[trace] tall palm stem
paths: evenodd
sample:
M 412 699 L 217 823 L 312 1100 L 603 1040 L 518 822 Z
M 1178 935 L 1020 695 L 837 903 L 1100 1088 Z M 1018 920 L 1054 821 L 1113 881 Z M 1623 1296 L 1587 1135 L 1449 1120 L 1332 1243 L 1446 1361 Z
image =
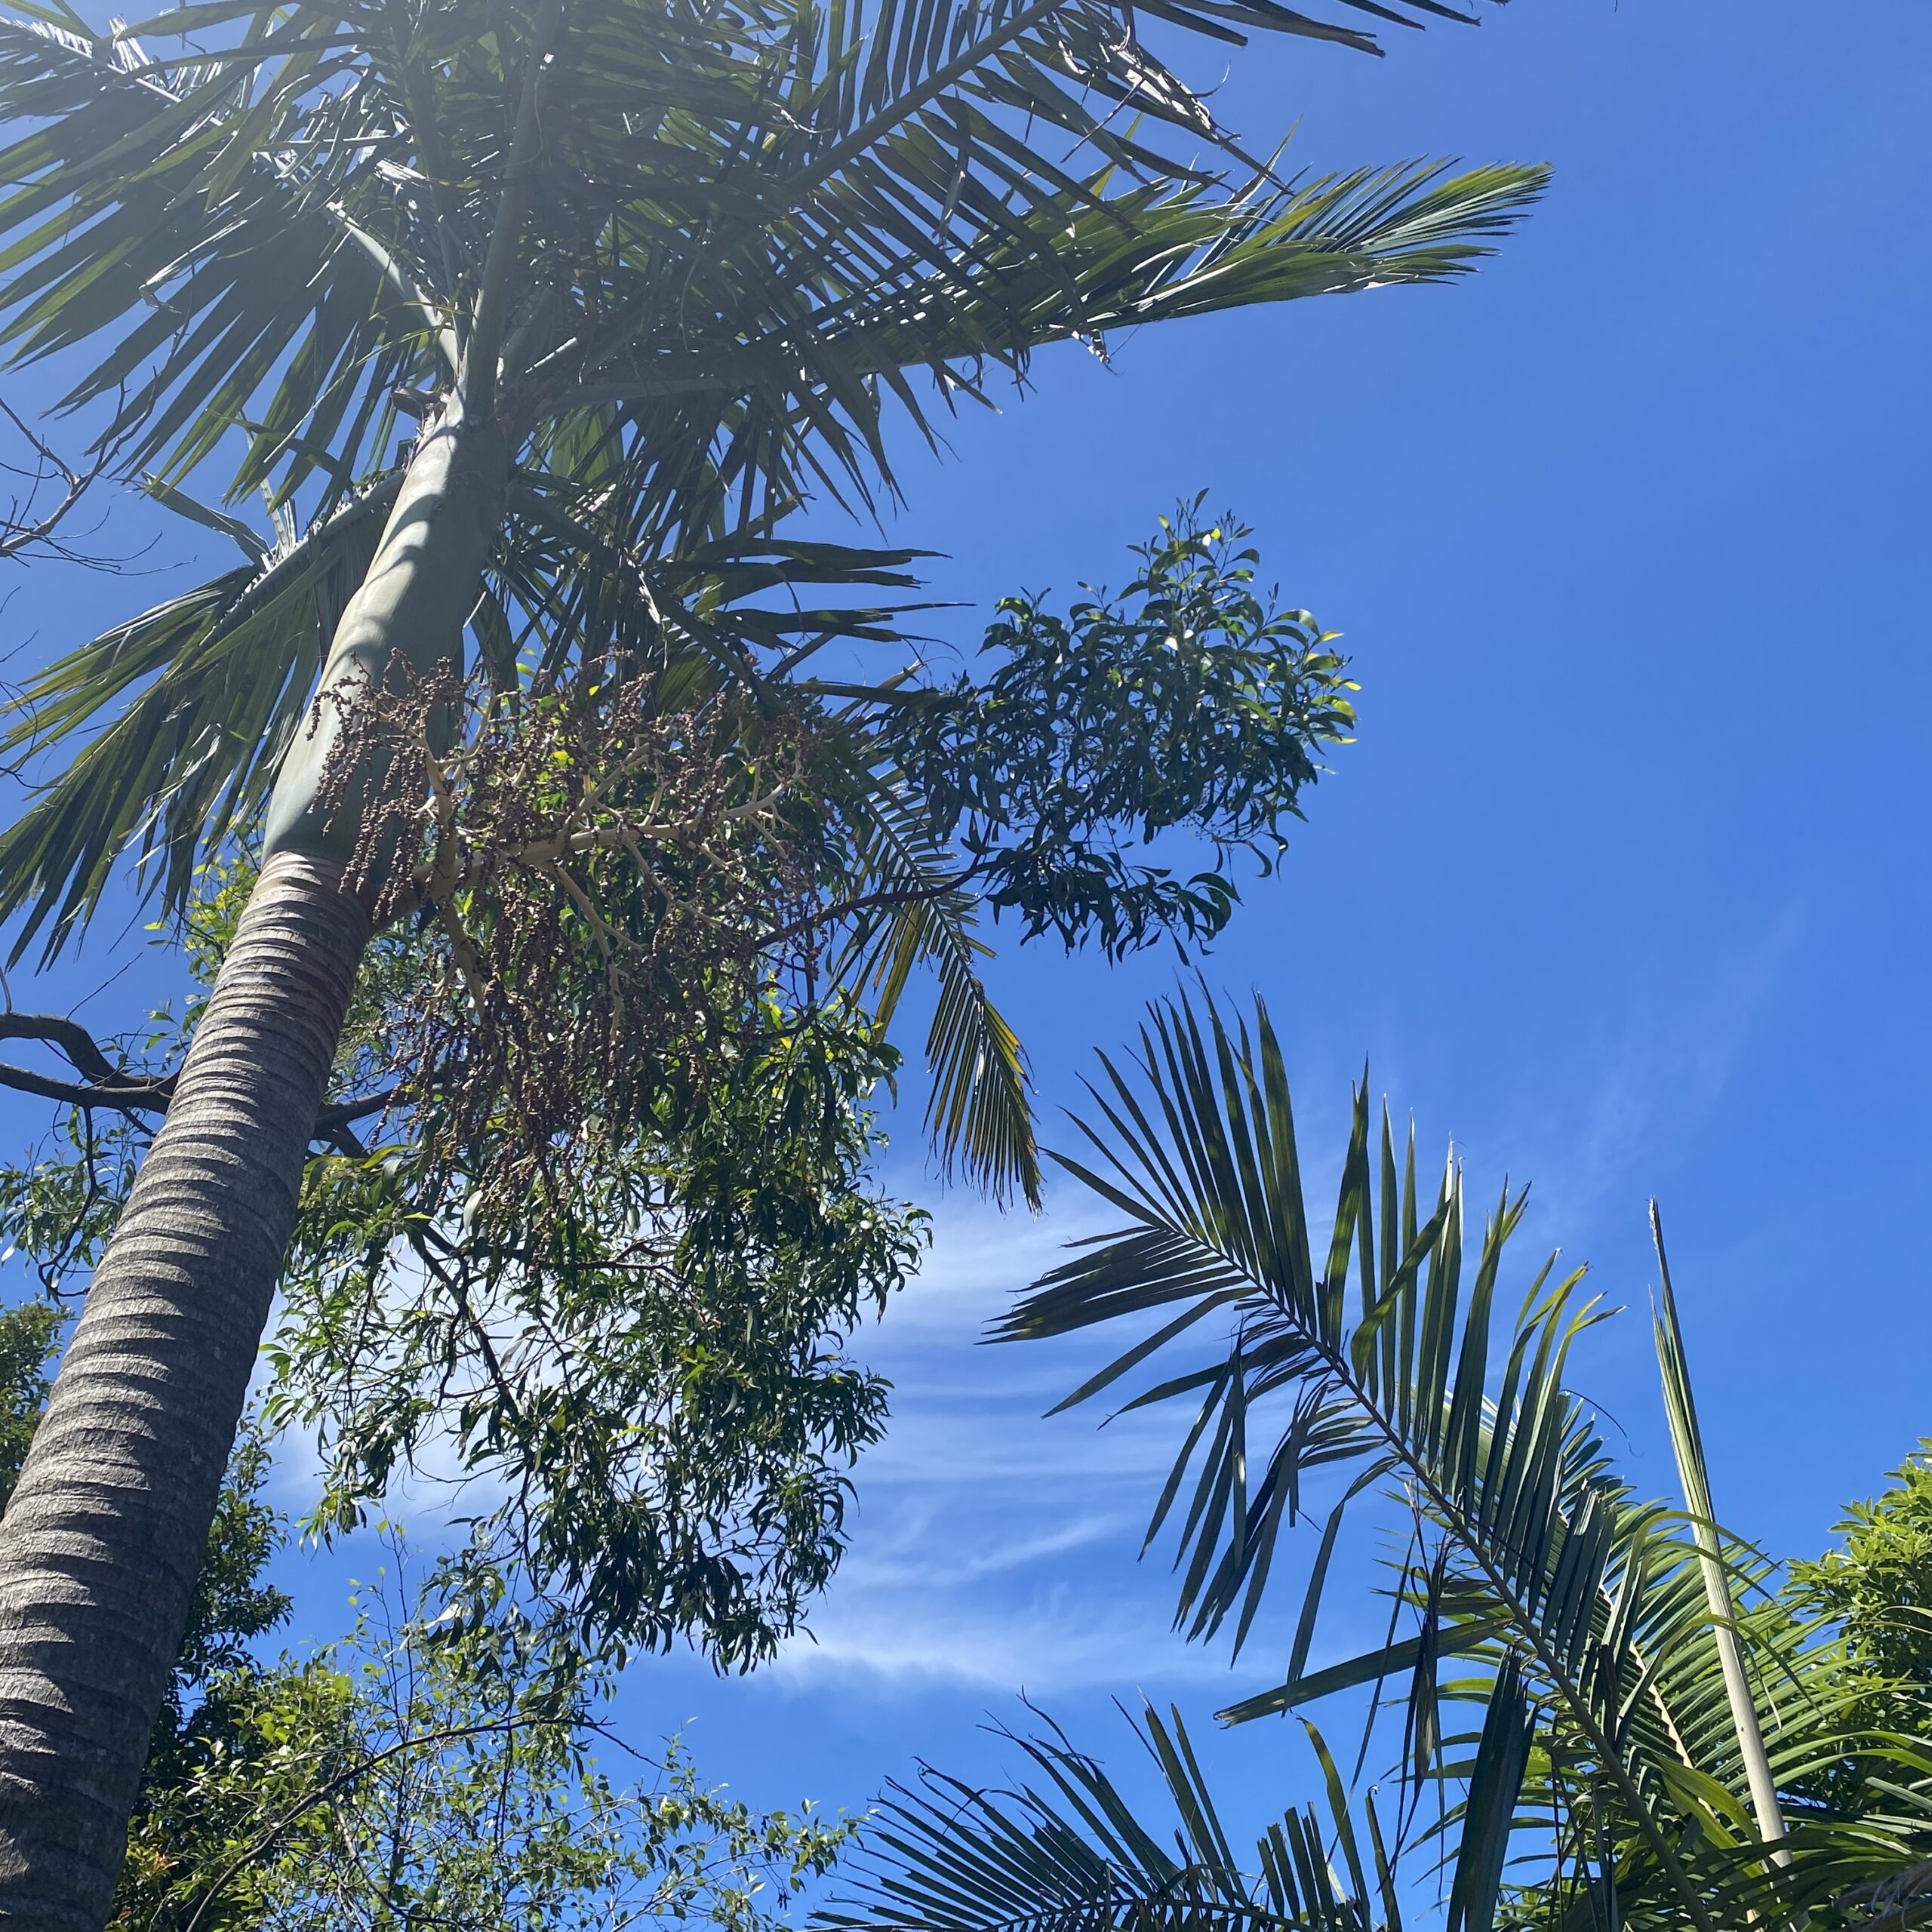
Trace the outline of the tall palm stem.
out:
M 178 1644 L 297 1206 L 306 1155 L 369 925 L 334 863 L 285 854 L 265 866 L 184 1066 L 176 1096 L 104 1255 L 0 1531 L 0 1920 L 17 1927 L 97 1932 L 107 1915 L 147 1746 Z
M 420 441 L 373 562 L 336 631 L 309 731 L 291 750 L 269 807 L 266 865 L 186 1062 L 169 1111 L 94 1278 L 84 1313 L 0 1532 L 0 1918 L 23 1928 L 96 1932 L 109 1908 L 152 1727 L 161 1707 L 298 1203 L 303 1169 L 370 929 L 367 912 L 343 877 L 361 816 L 383 805 L 391 774 L 367 769 L 346 804 L 330 811 L 321 789 L 346 701 L 403 660 L 419 673 L 461 658 L 463 630 L 503 509 L 508 457 L 494 423 L 468 417 L 459 393 Z

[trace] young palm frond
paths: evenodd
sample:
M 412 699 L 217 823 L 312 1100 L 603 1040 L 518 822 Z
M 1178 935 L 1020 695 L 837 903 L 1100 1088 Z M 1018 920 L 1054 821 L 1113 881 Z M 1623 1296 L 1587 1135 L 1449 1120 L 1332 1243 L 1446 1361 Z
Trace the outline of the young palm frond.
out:
M 1746 1767 L 1758 1836 L 1774 1844 L 1786 1837 L 1785 1823 L 1736 1626 L 1736 1607 L 1724 1561 L 1674 1291 L 1665 1250 L 1660 1211 L 1654 1198 L 1649 1207 L 1654 1241 L 1660 1268 L 1662 1306 L 1653 1323 L 1669 1425 L 1686 1505 L 1691 1515 L 1709 1610 L 1712 1638 L 1718 1651 L 1739 1756 Z

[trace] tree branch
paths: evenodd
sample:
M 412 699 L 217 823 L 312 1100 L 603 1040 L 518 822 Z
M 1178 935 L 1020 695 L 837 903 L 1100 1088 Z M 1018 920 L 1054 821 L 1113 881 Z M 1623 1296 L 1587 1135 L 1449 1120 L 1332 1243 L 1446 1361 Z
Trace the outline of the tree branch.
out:
M 141 1076 L 131 1076 L 113 1063 L 86 1028 L 69 1017 L 8 1011 L 0 1014 L 0 1040 L 14 1038 L 38 1039 L 54 1045 L 85 1078 L 92 1082 L 125 1084 Z
M 67 1103 L 88 1109 L 100 1108 L 131 1115 L 144 1112 L 165 1113 L 172 1093 L 173 1075 L 166 1080 L 102 1083 L 69 1081 L 0 1063 L 0 1085 L 37 1097 Z
M 91 559 L 55 540 L 57 529 L 107 468 L 117 446 L 109 442 L 99 445 L 90 464 L 78 469 L 57 454 L 51 444 L 34 431 L 11 405 L 0 399 L 0 410 L 32 453 L 32 468 L 26 469 L 10 463 L 2 466 L 26 479 L 26 495 L 15 499 L 0 518 L 0 562 L 19 558 L 36 548 L 44 548 L 66 561 L 86 564 Z M 60 499 L 49 511 L 37 512 L 36 505 L 50 481 L 60 488 Z
M 72 1080 L 0 1062 L 0 1087 L 92 1110 L 100 1109 L 128 1115 L 165 1114 L 174 1096 L 180 1068 L 156 1075 L 137 1074 L 115 1064 L 86 1028 L 68 1017 L 8 1011 L 0 1014 L 0 1040 L 22 1039 L 42 1041 L 63 1055 L 81 1077 Z M 324 1107 L 317 1118 L 315 1138 L 334 1138 L 358 1121 L 382 1112 L 395 1101 L 401 1090 L 393 1085 L 371 1095 Z
M 0 1063 L 0 1086 L 88 1109 L 101 1108 L 132 1115 L 140 1112 L 165 1113 L 173 1094 L 176 1073 L 158 1076 L 137 1075 L 115 1065 L 85 1028 L 69 1017 L 8 1012 L 0 1014 L 0 1039 L 36 1040 L 51 1045 L 63 1055 L 82 1078 L 68 1079 Z

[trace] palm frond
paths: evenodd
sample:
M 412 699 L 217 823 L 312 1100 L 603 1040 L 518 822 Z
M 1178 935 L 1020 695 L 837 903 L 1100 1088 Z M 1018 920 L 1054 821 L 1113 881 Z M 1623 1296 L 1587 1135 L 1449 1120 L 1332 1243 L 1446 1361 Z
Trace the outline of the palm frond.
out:
M 398 465 L 406 419 L 434 408 L 472 357 L 486 307 L 506 325 L 484 358 L 525 487 L 509 512 L 486 626 L 498 648 L 531 625 L 553 658 L 651 615 L 636 572 L 742 532 L 764 534 L 814 491 L 856 500 L 893 484 L 887 429 L 895 417 L 936 440 L 935 420 L 1047 343 L 1239 306 L 1457 274 L 1521 216 L 1541 187 L 1540 171 L 1404 166 L 1284 184 L 1256 162 L 1138 34 L 1134 14 L 1094 0 L 768 0 L 696 13 L 623 0 L 571 0 L 534 93 L 522 81 L 543 7 L 452 0 L 398 28 L 309 6 L 204 0 L 139 26 L 98 32 L 64 7 L 0 22 L 0 109 L 17 131 L 0 155 L 0 359 L 16 368 L 57 356 L 81 371 L 55 408 L 84 414 L 119 472 L 186 506 L 194 472 L 232 458 L 226 502 L 263 488 L 315 530 L 361 503 Z M 57 943 L 92 901 L 121 841 L 165 845 L 167 889 L 177 891 L 195 842 L 250 808 L 287 742 L 309 617 L 278 596 L 285 644 L 263 646 L 266 619 L 236 635 L 231 606 L 262 594 L 234 574 L 72 654 L 42 690 L 48 743 L 152 678 L 155 687 L 13 835 L 0 856 L 0 906 L 56 894 L 35 917 Z M 968 947 L 949 938 L 925 949 L 946 975 L 941 1140 L 1033 1186 L 1015 1088 L 1017 1051 L 989 1017 Z M 1370 47 L 1371 23 L 1462 17 L 1430 0 L 1343 0 L 1301 12 L 1266 0 L 1158 0 L 1175 45 L 1281 32 Z M 603 553 L 582 583 L 554 566 L 573 546 L 558 521 Z M 543 139 L 513 171 L 515 125 L 528 103 Z M 269 738 L 254 752 L 223 747 L 220 734 L 255 723 Z M 217 653 L 253 656 L 215 697 Z M 820 612 L 804 610 L 785 635 L 807 641 Z
M 875 1811 L 864 1862 L 851 1869 L 854 1890 L 836 1897 L 813 1921 L 829 1932 L 1367 1932 L 1376 1922 L 1353 1825 L 1338 1780 L 1331 1779 L 1331 1814 L 1325 1820 L 1314 1807 L 1292 1810 L 1263 1832 L 1245 1868 L 1237 1859 L 1178 1710 L 1163 1718 L 1147 1706 L 1136 1730 L 1158 1770 L 1164 1817 L 1146 1819 L 1098 1761 L 1075 1749 L 1057 1725 L 1035 1735 L 1004 1734 L 1029 1761 L 1029 1782 L 1009 1789 L 983 1789 L 928 1768 L 918 1789 L 895 1786 Z M 1388 1873 L 1377 1861 L 1385 1924 L 1399 1932 L 1399 1912 Z M 1316 1734 L 1318 1752 L 1332 1774 L 1332 1761 Z
M 1128 1407 L 1186 1401 L 1194 1415 L 1154 1513 L 1149 1539 L 1177 1523 L 1180 1625 L 1207 1637 L 1233 1616 L 1246 1635 L 1285 1528 L 1308 1512 L 1310 1478 L 1352 1478 L 1329 1516 L 1366 1487 L 1386 1486 L 1428 1560 L 1409 1561 L 1397 1580 L 1414 1632 L 1340 1666 L 1305 1671 L 1327 1561 L 1318 1559 L 1301 1613 L 1290 1681 L 1223 1713 L 1238 1722 L 1354 1685 L 1397 1681 L 1407 1694 L 1402 1774 L 1411 1790 L 1455 1780 L 1465 1850 L 1452 1896 L 1459 1924 L 1485 1932 L 1497 1909 L 1506 1838 L 1532 1762 L 1576 1815 L 1598 1815 L 1625 1913 L 1651 1907 L 1709 1931 L 1746 1915 L 1791 1911 L 1801 1893 L 1903 1856 L 1899 1838 L 1854 1843 L 1826 1823 L 1794 1832 L 1791 1866 L 1773 1859 L 1749 1825 L 1741 1764 L 1693 1541 L 1662 1506 L 1635 1503 L 1611 1470 L 1588 1409 L 1565 1386 L 1571 1348 L 1604 1312 L 1549 1260 L 1532 1274 L 1513 1321 L 1498 1314 L 1508 1244 L 1521 1225 L 1524 1196 L 1504 1190 L 1466 1258 L 1461 1172 L 1452 1160 L 1432 1201 L 1417 1188 L 1412 1149 L 1401 1162 L 1386 1112 L 1374 1137 L 1365 1086 L 1358 1092 L 1327 1241 L 1310 1226 L 1283 1058 L 1264 1006 L 1235 1026 L 1208 999 L 1154 1008 L 1131 1073 L 1104 1061 L 1082 1155 L 1053 1157 L 1122 1214 L 1124 1226 L 1085 1244 L 1018 1303 L 997 1331 L 1008 1339 L 1062 1334 L 1132 1314 L 1160 1324 L 1069 1398 L 1088 1400 L 1192 1337 L 1210 1312 L 1229 1323 L 1227 1337 L 1133 1395 Z M 1844 1704 L 1798 1697 L 1777 1727 L 1780 1753 L 1844 1746 Z M 1445 1699 L 1486 1707 L 1466 1759 L 1448 1757 L 1437 1707 Z M 1766 1628 L 1763 1665 L 1798 1676 L 1804 1633 Z M 1445 1684 L 1439 1666 L 1460 1654 L 1477 1674 Z M 1528 1823 L 1549 1857 L 1548 1810 Z
M 1030 1206 L 1039 1206 L 1041 1177 L 1029 1099 L 1030 1075 L 1019 1039 L 989 997 L 977 967 L 991 951 L 973 932 L 977 913 L 958 860 L 940 847 L 890 780 L 859 791 L 849 807 L 857 834 L 857 877 L 862 896 L 878 901 L 878 910 L 862 909 L 835 973 L 888 1025 L 915 967 L 927 966 L 937 980 L 937 999 L 925 1047 L 931 1083 L 924 1124 L 941 1161 L 999 1195 L 1016 1186 Z
M 308 715 L 312 681 L 343 608 L 366 571 L 396 489 L 392 478 L 361 494 L 293 545 L 174 598 L 62 657 L 32 677 L 8 705 L 13 719 L 0 741 L 0 755 L 27 759 L 73 745 L 67 761 L 0 840 L 0 918 L 26 912 L 12 955 L 17 959 L 45 928 L 48 957 L 94 907 L 118 857 L 131 844 L 171 908 L 185 903 L 198 854 L 260 811 L 282 756 Z M 119 710 L 93 736 L 89 730 L 117 704 Z
M 1673 1450 L 1699 1549 L 1700 1562 L 1734 1730 L 1736 1749 L 1746 1770 L 1758 1836 L 1769 1841 L 1781 1841 L 1786 1835 L 1784 1822 L 1736 1626 L 1736 1611 L 1722 1556 L 1703 1441 L 1687 1367 L 1681 1323 L 1666 1254 L 1660 1209 L 1654 1199 L 1649 1212 L 1660 1274 L 1662 1305 L 1653 1322 Z
M 242 424 L 255 423 L 236 491 L 254 489 L 275 459 L 294 457 L 298 475 L 315 466 L 297 448 L 334 443 L 352 477 L 373 466 L 391 386 L 435 372 L 433 331 L 398 278 L 393 235 L 387 269 L 369 248 L 370 226 L 344 212 L 343 179 L 324 180 L 291 158 L 328 140 L 325 122 L 367 91 L 340 87 L 356 51 L 334 20 L 300 8 L 280 27 L 220 57 L 188 49 L 165 68 L 128 57 L 128 41 L 79 36 L 0 18 L 0 112 L 31 130 L 0 153 L 0 178 L 14 186 L 0 202 L 1 349 L 17 365 L 107 340 L 106 350 L 66 394 L 66 409 L 115 398 L 105 438 L 124 440 L 125 465 L 177 483 Z M 382 140 L 337 165 L 373 182 L 394 142 Z
M 1017 363 L 1042 341 L 1231 305 L 1451 273 L 1518 215 L 1537 190 L 1536 171 L 1483 171 L 1450 181 L 1404 168 L 1287 187 L 1242 157 L 1236 188 L 1192 157 L 1240 150 L 1116 9 L 1092 0 L 909 0 L 669 16 L 628 0 L 577 0 L 546 63 L 541 163 L 515 190 L 542 210 L 502 371 L 506 408 L 525 426 L 542 414 L 620 404 L 614 429 L 630 453 L 632 497 L 701 521 L 739 478 L 778 492 L 891 477 L 878 413 L 883 395 L 924 417 L 901 371 L 940 371 L 942 397 L 973 390 L 980 360 Z M 437 390 L 464 352 L 506 183 L 524 12 L 454 0 L 398 39 L 304 5 L 272 10 L 223 0 L 106 35 L 0 20 L 0 103 L 31 128 L 0 156 L 12 192 L 0 200 L 0 348 L 17 361 L 107 345 L 64 401 L 71 408 L 112 398 L 131 460 L 176 483 L 244 427 L 238 492 L 279 472 L 285 494 L 323 469 L 337 491 L 382 464 L 398 388 Z M 1342 3 L 1325 21 L 1264 0 L 1166 1 L 1153 12 L 1188 35 L 1238 42 L 1259 31 L 1374 44 L 1346 18 L 1358 10 L 1410 24 L 1443 8 Z M 1048 157 L 1043 128 L 1065 137 L 1063 158 Z

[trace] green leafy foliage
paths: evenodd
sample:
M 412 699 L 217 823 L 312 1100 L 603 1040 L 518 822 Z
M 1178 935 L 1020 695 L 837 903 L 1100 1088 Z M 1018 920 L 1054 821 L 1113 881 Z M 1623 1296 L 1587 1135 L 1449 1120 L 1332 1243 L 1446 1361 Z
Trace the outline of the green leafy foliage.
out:
M 1320 748 L 1345 741 L 1354 723 L 1343 661 L 1306 611 L 1275 610 L 1255 589 L 1257 556 L 1233 518 L 1206 525 L 1198 498 L 1137 552 L 1141 571 L 1119 595 L 1077 601 L 1063 619 L 1031 597 L 1005 598 L 981 648 L 992 669 L 940 687 L 916 688 L 884 717 L 878 737 L 915 793 L 925 800 L 937 835 L 956 842 L 987 905 L 1017 914 L 1029 936 L 1051 931 L 1071 947 L 1091 937 L 1116 955 L 1172 932 L 1195 941 L 1211 938 L 1223 928 L 1239 895 L 1227 861 L 1243 851 L 1271 863 L 1284 846 L 1283 820 L 1300 815 L 1299 793 L 1318 780 Z M 1122 850 L 1180 829 L 1211 844 L 1217 863 L 1184 881 Z
M 57 1351 L 63 1321 L 60 1311 L 50 1303 L 35 1301 L 0 1310 L 0 1512 L 3 1512 L 19 1475 L 51 1383 L 45 1371 Z
M 843 1547 L 848 1466 L 883 1430 L 886 1387 L 844 1355 L 842 1339 L 905 1280 L 923 1246 L 922 1219 L 874 1194 L 863 1171 L 872 1140 L 860 1100 L 879 1063 L 866 1031 L 788 1022 L 774 1010 L 765 1037 L 740 1048 L 688 1110 L 666 1098 L 663 1121 L 574 1183 L 538 1232 L 481 1217 L 466 1229 L 432 1210 L 451 1191 L 430 1183 L 405 1153 L 317 1164 L 285 1278 L 285 1312 L 275 1342 L 277 1416 L 318 1428 L 328 1457 L 323 1519 L 346 1527 L 380 1502 L 398 1468 L 435 1463 L 445 1447 L 481 1504 L 473 1527 L 491 1549 L 505 1538 L 586 1637 L 659 1647 L 689 1632 L 723 1665 L 746 1666 L 764 1656 L 829 1575 Z
M 1893 1473 L 1891 1486 L 1875 1497 L 1851 1504 L 1835 1529 L 1843 1544 L 1817 1559 L 1792 1564 L 1782 1594 L 1795 1614 L 1805 1619 L 1828 1618 L 1841 1634 L 1860 1727 L 1876 1735 L 1917 1735 L 1926 1727 L 1926 1712 L 1932 1706 L 1932 1443 L 1924 1443 Z M 1808 1782 L 1804 1795 L 1840 1807 L 1857 1801 L 1869 1776 L 1884 1771 L 1883 1764 L 1849 1756 L 1844 1762 L 1823 1767 Z
M 17 1257 L 34 1269 L 45 1291 L 55 1297 L 88 1278 L 112 1229 L 148 1137 L 126 1116 L 99 1115 L 76 1108 L 63 1112 L 50 1134 L 23 1166 L 0 1164 L 0 1199 L 6 1204 L 0 1223 L 11 1260 Z M 36 1304 L 27 1303 L 17 1313 L 23 1318 Z
M 456 1630 L 429 1598 L 402 1604 L 397 1578 L 385 1574 L 360 1592 L 350 1635 L 306 1658 L 220 1675 L 173 1777 L 153 1783 L 137 1821 L 113 1924 L 183 1932 L 213 1927 L 287 1932 L 445 1923 L 491 1932 L 695 1921 L 730 1932 L 769 1932 L 798 1887 L 828 1869 L 851 1832 L 848 1822 L 761 1812 L 703 1784 L 675 1738 L 657 1762 L 636 1759 L 596 1718 L 597 1684 L 551 1657 L 513 1618 Z M 615 1780 L 599 1761 L 599 1745 L 614 1762 L 631 1758 L 647 1775 Z
M 447 1485 L 448 1509 L 469 1529 L 443 1587 L 487 1618 L 506 1563 L 543 1593 L 557 1641 L 600 1656 L 689 1637 L 723 1667 L 746 1667 L 767 1655 L 829 1577 L 844 1548 L 851 1465 L 884 1427 L 887 1385 L 849 1357 L 845 1342 L 905 1282 L 924 1250 L 924 1217 L 878 1192 L 868 1167 L 878 1143 L 867 1097 L 894 1061 L 863 1016 L 832 1008 L 804 1014 L 763 997 L 711 1044 L 703 1081 L 662 1084 L 648 1111 L 549 1171 L 549 1211 L 539 1217 L 529 1201 L 481 1212 L 481 1178 L 502 1155 L 500 1124 L 454 1144 L 415 1137 L 407 1107 L 372 1147 L 342 1127 L 342 1150 L 312 1163 L 283 1283 L 267 1414 L 319 1440 L 325 1479 L 315 1525 L 334 1534 L 376 1516 L 398 1476 Z M 85 1119 L 69 1120 L 37 1161 L 0 1171 L 0 1231 L 62 1286 L 83 1281 L 132 1175 L 146 1128 L 118 1125 L 91 1176 Z M 383 1118 L 396 1039 L 429 971 L 429 937 L 398 926 L 378 940 L 367 958 L 337 1061 L 337 1112 Z M 253 869 L 245 860 L 208 869 L 186 930 L 197 992 L 179 1014 L 158 1014 L 149 1045 L 171 1059 L 192 1026 L 248 894 Z
M 1826 1614 L 1841 1625 L 1855 1665 L 1878 1683 L 1895 1687 L 1909 1700 L 1911 1715 L 1916 1719 L 1932 1689 L 1932 1444 L 1923 1444 L 1892 1474 L 1892 1486 L 1874 1498 L 1852 1504 L 1836 1528 L 1844 1546 L 1792 1567 L 1789 1590 L 1794 1601 L 1804 1610 Z

